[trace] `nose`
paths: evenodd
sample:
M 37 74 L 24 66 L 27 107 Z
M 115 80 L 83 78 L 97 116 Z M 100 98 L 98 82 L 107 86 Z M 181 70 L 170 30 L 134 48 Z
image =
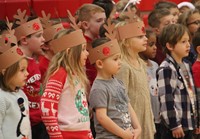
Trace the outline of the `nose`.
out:
M 45 40 L 42 34 L 42 42 L 45 42 Z
M 26 69 L 25 75 L 26 77 L 30 74 L 29 73 Z

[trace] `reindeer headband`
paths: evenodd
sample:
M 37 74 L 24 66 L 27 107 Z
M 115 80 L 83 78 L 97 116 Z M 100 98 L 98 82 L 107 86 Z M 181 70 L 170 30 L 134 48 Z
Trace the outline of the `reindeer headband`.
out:
M 136 16 L 136 11 L 132 11 L 128 5 L 131 3 L 135 4 L 140 2 L 140 0 L 130 0 L 125 7 L 123 11 L 123 13 L 130 19 L 127 19 L 128 24 L 116 28 L 117 34 L 118 41 L 119 40 L 121 40 L 134 37 L 143 35 L 147 35 L 146 34 L 143 21 L 141 21 L 139 20 L 137 14 Z M 125 10 L 127 7 L 128 11 L 126 12 Z
M 117 40 L 115 39 L 116 35 L 116 34 L 113 33 L 114 27 L 115 25 L 110 23 L 112 22 L 110 20 L 109 18 L 107 22 L 108 25 L 104 25 L 105 30 L 106 29 L 108 33 L 105 34 L 111 41 L 105 43 L 94 48 L 90 47 L 89 50 L 89 57 L 88 57 L 91 64 L 93 64 L 97 61 L 96 60 L 100 59 L 101 60 L 113 55 L 120 52 L 120 48 Z
M 65 29 L 64 28 L 62 24 L 61 23 L 53 25 L 53 24 L 50 20 L 51 14 L 47 14 L 47 16 L 43 10 L 42 12 L 42 16 L 44 17 L 40 18 L 42 25 L 44 29 L 43 38 L 44 36 L 45 42 L 47 42 L 53 40 L 54 36 L 60 31 Z
M 28 18 L 26 14 L 26 10 L 25 9 L 22 13 L 21 9 L 19 9 L 18 8 L 17 13 L 18 14 L 14 15 L 14 18 L 18 20 L 17 22 L 16 20 L 16 24 L 20 25 L 19 26 L 15 28 L 15 37 L 16 35 L 18 42 L 22 36 L 27 36 L 32 34 L 43 30 L 41 23 L 39 19 L 40 18 L 33 19 L 35 20 L 28 21 L 27 22 Z
M 7 21 L 8 31 L 9 32 L 5 33 L 1 36 L 0 37 L 0 52 L 3 54 L 0 54 L 0 60 L 1 62 L 0 67 L 0 71 L 9 67 L 18 61 L 22 58 L 25 57 L 25 56 L 21 50 L 17 45 L 17 40 L 15 36 L 14 37 L 14 32 L 16 31 L 12 30 L 12 24 Z M 14 44 L 16 45 L 12 47 L 11 45 L 12 45 Z
M 76 30 L 74 31 L 69 34 L 67 34 L 57 39 L 51 41 L 51 46 L 50 46 L 52 50 L 53 50 L 55 54 L 56 53 L 60 51 L 65 50 L 65 49 L 73 47 L 81 44 L 86 43 L 86 41 L 84 37 L 81 29 L 79 29 L 78 25 L 76 23 L 75 18 L 71 15 L 70 11 L 67 10 L 68 14 L 68 16 L 71 22 L 70 25 Z

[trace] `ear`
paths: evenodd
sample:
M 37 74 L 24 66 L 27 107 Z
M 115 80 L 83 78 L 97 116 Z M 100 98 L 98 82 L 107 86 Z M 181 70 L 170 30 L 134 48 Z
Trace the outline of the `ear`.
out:
M 20 36 L 20 41 L 21 45 L 27 45 L 28 44 L 27 39 L 27 37 L 26 36 L 22 36 L 21 38 Z
M 166 43 L 166 46 L 169 51 L 173 51 L 174 48 L 172 47 L 173 46 L 168 43 Z
M 3 74 L 1 75 L 4 75 L 6 70 L 7 69 L 2 69 L 1 73 Z
M 67 48 L 66 51 L 67 54 L 69 54 L 70 50 L 70 48 Z
M 98 68 L 101 69 L 103 68 L 103 61 L 101 60 L 97 60 L 95 63 Z
M 82 21 L 81 24 L 81 28 L 82 26 L 83 30 L 87 30 L 89 27 L 89 23 L 86 21 Z
M 196 49 L 197 53 L 200 54 L 200 46 L 197 46 Z

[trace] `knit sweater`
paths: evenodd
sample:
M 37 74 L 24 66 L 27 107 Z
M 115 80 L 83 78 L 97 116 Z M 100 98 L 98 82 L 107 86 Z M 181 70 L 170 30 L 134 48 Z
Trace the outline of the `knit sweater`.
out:
M 41 100 L 42 117 L 44 124 L 45 124 L 50 137 L 50 139 L 64 139 L 63 135 L 68 131 L 72 131 L 79 136 L 78 133 L 80 131 L 90 131 L 90 127 L 89 114 L 85 91 L 81 85 L 81 82 L 76 78 L 78 77 L 74 75 L 73 80 L 75 86 L 73 90 L 69 83 L 66 70 L 63 68 L 59 68 L 49 79 L 46 86 L 44 93 Z
M 145 64 L 141 59 L 138 59 L 140 66 L 138 69 L 131 65 L 125 61 L 122 61 L 121 69 L 120 70 L 116 77 L 121 80 L 123 81 L 127 90 L 131 105 L 136 113 L 138 119 L 140 123 L 142 129 L 142 133 L 141 134 L 140 139 L 152 139 L 154 138 L 155 128 L 153 119 L 153 115 L 151 106 L 150 95 L 148 86 L 147 77 L 146 71 Z
M 0 139 L 31 139 L 31 130 L 29 117 L 29 113 L 28 100 L 26 96 L 22 90 L 20 90 L 17 92 L 7 92 L 0 89 Z M 20 110 L 18 103 L 18 99 L 20 98 L 24 100 L 24 101 L 21 106 L 22 106 L 26 109 Z

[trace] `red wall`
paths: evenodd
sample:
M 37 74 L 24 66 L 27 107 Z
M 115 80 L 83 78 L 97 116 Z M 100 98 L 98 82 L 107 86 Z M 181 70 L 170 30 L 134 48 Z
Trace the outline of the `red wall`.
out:
M 90 3 L 94 0 L 0 0 L 0 19 L 5 19 L 6 15 L 11 21 L 13 18 L 13 16 L 16 12 L 18 8 L 21 8 L 22 10 L 26 9 L 29 15 L 30 12 L 29 7 L 33 7 L 34 11 L 40 16 L 41 15 L 40 11 L 43 10 L 48 13 L 48 12 L 52 13 L 52 17 L 56 18 L 61 17 L 65 17 L 66 15 L 66 9 L 69 9 L 73 14 L 77 9 L 79 7 L 85 3 Z M 153 9 L 153 5 L 160 0 L 142 0 L 140 5 L 137 6 L 142 10 L 140 11 L 149 11 Z M 188 0 L 173 0 L 173 2 L 179 3 L 183 1 L 190 1 Z M 114 0 L 117 1 L 119 0 Z

